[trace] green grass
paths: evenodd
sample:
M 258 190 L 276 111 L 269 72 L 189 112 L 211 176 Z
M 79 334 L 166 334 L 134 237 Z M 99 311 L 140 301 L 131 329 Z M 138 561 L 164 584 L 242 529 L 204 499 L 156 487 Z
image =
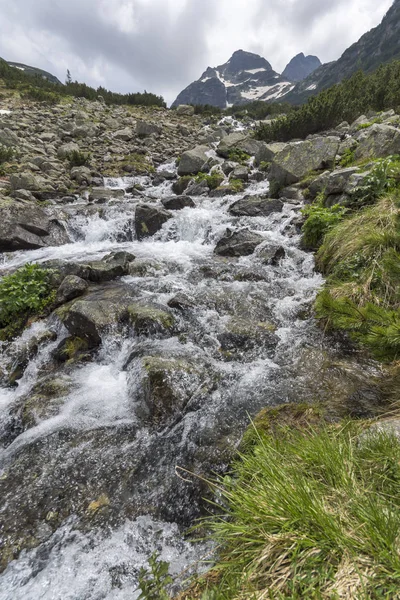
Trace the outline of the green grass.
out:
M 312 249 L 317 249 L 321 244 L 328 231 L 335 227 L 343 218 L 348 209 L 337 204 L 331 207 L 323 207 L 323 196 L 314 203 L 306 206 L 301 212 L 306 216 L 306 220 L 302 230 L 302 244 L 305 248 Z
M 392 599 L 398 597 L 400 582 L 400 445 L 390 434 L 370 434 L 361 438 L 363 424 L 351 422 L 339 425 L 325 425 L 318 429 L 277 428 L 274 433 L 260 430 L 253 448 L 240 456 L 233 466 L 231 475 L 216 481 L 215 489 L 219 498 L 217 510 L 222 506 L 222 515 L 211 516 L 207 522 L 213 538 L 220 546 L 220 558 L 217 565 L 218 583 L 209 585 L 205 595 L 182 596 L 188 598 L 240 599 L 263 598 L 296 600 L 311 599 L 336 599 L 359 600 Z
M 14 274 L 3 277 L 0 282 L 0 339 L 4 340 L 11 339 L 23 329 L 29 318 L 40 315 L 54 301 L 55 293 L 54 285 L 52 281 L 52 271 L 42 268 L 36 264 L 28 264 L 18 269 Z
M 237 148 L 234 148 L 228 152 L 228 159 L 231 161 L 242 163 L 242 164 L 246 164 L 247 162 L 251 157 L 248 153 Z
M 353 339 L 368 348 L 376 358 L 385 362 L 400 359 L 400 193 L 395 191 L 381 198 L 375 205 L 365 207 L 337 224 L 326 236 L 317 254 L 317 266 L 328 276 L 325 288 L 317 297 L 316 306 L 316 314 L 328 329 L 341 329 L 347 331 Z
M 224 176 L 221 174 L 217 172 L 211 174 L 199 173 L 195 178 L 195 182 L 200 184 L 203 180 L 204 181 L 206 182 L 208 187 L 212 190 L 217 189 L 224 180 Z

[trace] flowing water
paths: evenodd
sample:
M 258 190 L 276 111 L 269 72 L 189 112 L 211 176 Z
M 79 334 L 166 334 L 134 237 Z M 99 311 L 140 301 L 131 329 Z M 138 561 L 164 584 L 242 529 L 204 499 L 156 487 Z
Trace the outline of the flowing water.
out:
M 68 333 L 52 315 L 46 322 L 35 323 L 3 354 L 0 371 L 9 369 L 11 356 L 50 329 L 54 335 L 40 344 L 15 388 L 0 387 L 0 436 L 4 443 L 0 455 L 0 479 L 10 487 L 1 518 L 12 520 L 34 539 L 32 550 L 24 550 L 0 576 L 0 600 L 67 600 L 135 599 L 138 571 L 155 549 L 170 563 L 173 574 L 181 573 L 211 550 L 206 544 L 193 544 L 183 538 L 184 528 L 203 512 L 204 485 L 176 468 L 181 467 L 198 474 L 209 474 L 214 470 L 223 471 L 250 420 L 262 407 L 312 398 L 318 385 L 317 363 L 327 342 L 307 312 L 322 281 L 314 269 L 313 256 L 301 250 L 296 222 L 300 206 L 285 203 L 283 211 L 264 218 L 232 217 L 227 208 L 242 195 L 219 198 L 194 197 L 196 207 L 179 210 L 152 239 L 135 240 L 133 220 L 136 203 L 172 195 L 170 181 L 154 187 L 149 178 L 106 179 L 106 187 L 124 189 L 133 184 L 141 184 L 144 198 L 128 196 L 95 206 L 82 199 L 71 205 L 53 208 L 67 227 L 72 242 L 63 246 L 8 254 L 4 259 L 4 272 L 30 262 L 95 260 L 115 250 L 130 251 L 145 270 L 121 279 L 137 298 L 163 306 L 178 293 L 184 293 L 194 302 L 194 309 L 176 315 L 179 330 L 167 337 L 154 336 L 138 337 L 127 330 L 108 330 L 94 361 L 55 370 L 51 352 Z M 161 427 L 151 428 L 142 417 L 143 355 L 188 362 L 194 368 L 176 375 L 173 383 L 182 402 L 179 412 Z M 273 323 L 277 339 L 275 344 L 256 344 L 222 353 L 220 340 L 234 318 L 243 324 Z M 42 380 L 56 382 L 61 392 L 47 411 L 39 413 L 26 430 L 13 429 L 14 415 Z M 265 239 L 252 256 L 224 260 L 214 254 L 214 247 L 227 229 L 249 228 Z M 285 248 L 284 257 L 274 265 L 265 264 L 262 251 L 271 244 Z M 266 194 L 267 182 L 251 183 L 245 195 Z M 159 169 L 176 168 L 170 164 Z

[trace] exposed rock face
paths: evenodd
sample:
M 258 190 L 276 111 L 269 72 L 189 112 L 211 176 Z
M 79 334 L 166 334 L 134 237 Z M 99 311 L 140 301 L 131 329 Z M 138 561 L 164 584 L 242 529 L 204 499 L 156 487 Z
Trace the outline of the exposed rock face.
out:
M 298 84 L 287 96 L 285 100 L 294 103 L 304 102 L 310 96 L 347 78 L 360 69 L 368 73 L 373 71 L 381 64 L 400 58 L 400 0 L 395 0 L 380 24 L 366 33 L 355 43 L 348 48 L 337 61 L 325 64 L 320 67 Z
M 284 77 L 275 72 L 267 60 L 256 54 L 239 50 L 232 55 L 228 62 L 215 68 L 208 67 L 199 79 L 191 84 L 179 94 L 172 106 L 177 106 L 181 104 L 208 104 L 222 108 L 226 108 L 230 104 L 242 104 L 259 99 L 264 100 L 273 100 L 279 98 L 286 92 L 293 88 L 292 84 Z
M 6 251 L 34 249 L 50 246 L 56 246 L 68 243 L 69 239 L 64 227 L 56 220 L 50 219 L 42 208 L 29 203 L 24 204 L 7 199 L 0 199 L 0 251 Z
M 400 130 L 390 125 L 380 124 L 373 124 L 372 126 L 362 130 L 355 136 L 359 144 L 355 151 L 355 158 L 377 158 L 400 153 Z
M 162 228 L 163 224 L 169 220 L 172 216 L 172 214 L 163 208 L 146 204 L 141 204 L 137 206 L 135 217 L 135 229 L 137 237 L 140 240 L 153 235 Z
M 299 143 L 293 143 L 287 144 L 283 150 L 275 155 L 271 166 L 270 177 L 282 187 L 296 183 L 310 171 L 319 170 L 333 166 L 339 145 L 340 139 L 337 137 L 319 137 Z
M 289 81 L 296 83 L 303 80 L 321 66 L 321 62 L 318 57 L 310 55 L 305 57 L 304 53 L 300 53 L 291 60 L 283 71 L 282 76 Z
M 215 253 L 221 256 L 233 257 L 250 255 L 254 252 L 255 248 L 263 242 L 264 238 L 260 235 L 247 230 L 242 230 L 233 232 L 227 230 L 226 234 L 218 243 L 215 249 Z

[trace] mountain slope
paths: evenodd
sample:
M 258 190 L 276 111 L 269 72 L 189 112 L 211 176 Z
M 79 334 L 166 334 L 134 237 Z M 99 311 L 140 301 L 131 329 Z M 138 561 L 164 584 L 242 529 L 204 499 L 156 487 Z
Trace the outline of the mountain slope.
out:
M 283 78 L 291 82 L 298 82 L 303 80 L 321 66 L 321 60 L 316 56 L 308 55 L 310 56 L 305 56 L 304 53 L 299 53 L 289 62 L 282 74 Z
M 215 68 L 208 67 L 199 79 L 191 84 L 179 94 L 172 107 L 182 104 L 208 104 L 222 108 L 235 104 L 242 104 L 256 100 L 262 100 L 269 101 L 279 99 L 294 87 L 293 83 L 283 77 L 274 71 L 267 59 L 255 54 L 238 49 L 226 63 Z
M 38 68 L 29 66 L 24 64 L 10 61 L 6 61 L 9 66 L 16 68 L 30 75 L 37 75 L 42 77 L 46 79 L 52 83 L 56 83 L 61 84 L 61 83 L 57 77 L 48 72 Z
M 367 73 L 372 72 L 380 65 L 400 58 L 400 0 L 395 0 L 393 4 L 379 25 L 363 35 L 360 39 L 346 50 L 338 60 L 323 65 L 296 86 L 284 99 L 293 103 L 299 103 L 304 101 L 310 96 L 347 78 L 360 69 Z

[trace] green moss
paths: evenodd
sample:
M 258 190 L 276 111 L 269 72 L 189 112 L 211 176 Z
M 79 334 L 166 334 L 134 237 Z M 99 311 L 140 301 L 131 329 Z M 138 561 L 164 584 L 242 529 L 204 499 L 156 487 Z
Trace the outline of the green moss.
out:
M 237 148 L 234 148 L 229 151 L 228 155 L 228 159 L 231 161 L 238 162 L 243 164 L 247 163 L 247 161 L 252 157 L 247 153 Z
M 175 320 L 173 316 L 167 312 L 150 306 L 145 306 L 132 304 L 128 308 L 129 319 L 138 334 L 143 333 L 150 333 L 162 330 L 171 330 L 175 323 Z
M 213 190 L 218 188 L 224 179 L 224 177 L 222 174 L 218 173 L 207 174 L 203 173 L 200 173 L 196 176 L 195 181 L 196 183 L 200 183 L 204 180 L 209 188 L 209 189 Z

